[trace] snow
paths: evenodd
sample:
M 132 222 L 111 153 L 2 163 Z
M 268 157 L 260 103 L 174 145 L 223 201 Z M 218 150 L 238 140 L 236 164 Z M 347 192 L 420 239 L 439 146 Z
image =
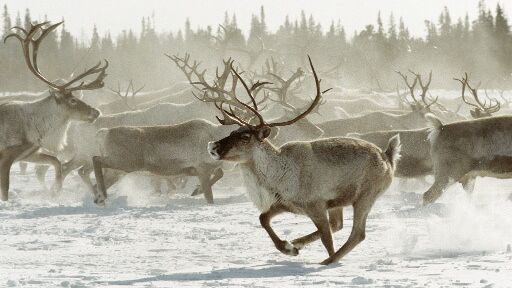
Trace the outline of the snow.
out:
M 229 175 L 214 187 L 216 205 L 206 205 L 203 198 L 190 196 L 195 184 L 192 180 L 184 190 L 174 195 L 157 195 L 151 192 L 143 178 L 131 175 L 109 190 L 109 202 L 105 208 L 94 207 L 91 196 L 85 193 L 77 176 L 68 176 L 63 193 L 54 197 L 40 187 L 30 169 L 28 175 L 20 175 L 16 164 L 12 174 L 10 201 L 0 203 L 0 287 L 213 287 L 217 286 L 248 287 L 384 287 L 510 287 L 512 283 L 512 254 L 509 249 L 512 242 L 512 201 L 506 200 L 511 190 L 511 181 L 478 179 L 475 193 L 468 197 L 457 184 L 446 192 L 439 203 L 427 208 L 416 207 L 425 187 L 407 188 L 394 183 L 388 192 L 378 200 L 368 220 L 366 239 L 337 264 L 329 266 L 317 265 L 328 256 L 320 241 L 306 247 L 295 257 L 284 255 L 277 251 L 259 223 L 257 210 L 247 199 L 235 175 Z M 284 213 L 273 221 L 275 229 L 282 238 L 289 240 L 312 231 L 314 227 L 307 218 Z M 345 210 L 343 230 L 335 234 L 335 246 L 339 248 L 347 238 L 351 228 L 352 211 L 349 207 Z M 408 193 L 399 192 L 406 188 Z

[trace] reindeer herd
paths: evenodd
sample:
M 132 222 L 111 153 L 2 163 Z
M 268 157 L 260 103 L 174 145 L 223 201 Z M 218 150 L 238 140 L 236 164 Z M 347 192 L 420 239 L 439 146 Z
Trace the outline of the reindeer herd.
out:
M 424 204 L 435 202 L 452 182 L 460 182 L 465 190 L 472 192 L 477 176 L 504 178 L 512 177 L 512 116 L 494 116 L 501 111 L 501 102 L 485 93 L 485 98 L 478 95 L 478 88 L 471 85 L 467 74 L 456 80 L 462 84 L 461 97 L 454 102 L 431 96 L 429 90 L 432 79 L 432 72 L 425 78 L 417 72 L 397 73 L 406 86 L 406 92 L 388 93 L 367 92 L 340 88 L 322 90 L 320 79 L 310 58 L 308 66 L 297 69 L 288 76 L 283 64 L 271 56 L 260 71 L 245 70 L 231 58 L 225 60 L 212 76 L 189 56 L 166 55 L 187 78 L 189 84 L 178 83 L 171 88 L 153 92 L 141 92 L 131 81 L 123 96 L 120 88 L 109 91 L 103 87 L 109 64 L 106 60 L 65 81 L 49 81 L 38 67 L 38 48 L 45 38 L 63 22 L 52 25 L 45 23 L 32 25 L 29 30 L 15 27 L 17 33 L 8 34 L 4 41 L 14 38 L 20 42 L 24 59 L 31 73 L 49 87 L 48 93 L 0 98 L 0 168 L 1 200 L 8 201 L 10 169 L 14 162 L 35 162 L 36 175 L 43 186 L 49 165 L 55 169 L 55 181 L 50 191 L 59 192 L 67 175 L 76 169 L 97 205 L 104 206 L 108 191 L 124 174 L 143 173 L 152 179 L 155 189 L 160 189 L 160 181 L 166 181 L 168 187 L 177 189 L 191 176 L 197 177 L 199 184 L 193 195 L 203 194 L 208 203 L 214 203 L 213 186 L 227 173 L 239 173 L 250 199 L 260 211 L 260 222 L 279 251 L 288 255 L 296 255 L 306 245 L 320 238 L 330 256 L 322 264 L 337 262 L 365 238 L 365 228 L 367 217 L 375 201 L 390 185 L 394 176 L 401 178 L 423 178 L 433 174 L 435 183 L 423 194 Z M 271 226 L 271 218 L 283 212 L 307 215 L 318 230 L 290 242 L 280 239 Z M 343 209 L 352 205 L 354 213 L 352 232 L 344 245 L 338 250 L 334 250 L 332 233 L 343 228 Z M 262 53 L 251 53 L 249 69 L 255 66 L 259 57 L 276 51 L 266 51 L 262 42 Z M 313 90 L 313 97 L 308 97 L 308 90 Z M 468 89 L 473 99 L 466 95 Z

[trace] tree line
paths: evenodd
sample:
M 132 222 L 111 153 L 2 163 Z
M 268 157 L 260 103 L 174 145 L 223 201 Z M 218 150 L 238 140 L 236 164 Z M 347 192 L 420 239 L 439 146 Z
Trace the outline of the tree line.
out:
M 426 37 L 413 37 L 403 21 L 392 14 L 385 18 L 379 13 L 375 24 L 366 25 L 364 29 L 348 35 L 340 21 L 333 22 L 325 30 L 312 16 L 308 17 L 304 10 L 296 21 L 287 17 L 276 31 L 270 31 L 266 24 L 264 7 L 252 17 L 248 36 L 239 28 L 236 16 L 226 13 L 222 24 L 217 27 L 199 27 L 193 30 L 191 22 L 187 20 L 183 29 L 176 32 L 156 33 L 154 19 L 145 16 L 141 21 L 141 32 L 137 35 L 131 30 L 122 31 L 119 35 L 99 35 L 94 25 L 90 41 L 85 41 L 67 30 L 64 22 L 59 30 L 48 36 L 41 48 L 40 57 L 41 69 L 51 80 L 78 72 L 104 58 L 111 63 L 108 72 L 107 86 L 131 80 L 152 89 L 167 87 L 176 81 L 184 80 L 182 75 L 163 54 L 190 53 L 192 58 L 202 62 L 201 68 L 215 68 L 223 58 L 232 57 L 246 70 L 260 72 L 267 59 L 272 59 L 281 66 L 285 74 L 300 66 L 306 68 L 306 54 L 311 55 L 322 77 L 334 80 L 337 85 L 378 90 L 394 90 L 399 80 L 394 70 L 406 71 L 410 69 L 423 73 L 433 70 L 434 79 L 432 85 L 436 87 L 452 88 L 458 85 L 452 79 L 467 71 L 472 74 L 472 79 L 480 79 L 484 87 L 504 89 L 512 85 L 512 39 L 508 18 L 499 4 L 492 10 L 481 0 L 478 5 L 478 16 L 473 20 L 467 16 L 454 20 L 446 7 L 435 21 L 425 20 Z M 0 45 L 0 86 L 2 91 L 37 91 L 45 88 L 27 70 L 18 45 L 14 40 Z M 23 19 L 19 13 L 13 18 L 8 6 L 4 4 L 2 16 L 3 20 L 2 37 L 10 33 L 13 26 L 28 27 L 33 20 L 28 8 L 25 12 Z M 48 19 L 36 19 L 43 22 Z

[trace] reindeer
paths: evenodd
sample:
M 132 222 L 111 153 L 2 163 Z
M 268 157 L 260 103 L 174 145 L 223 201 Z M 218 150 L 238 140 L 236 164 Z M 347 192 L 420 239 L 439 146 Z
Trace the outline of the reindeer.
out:
M 434 115 L 428 113 L 427 118 L 434 127 L 429 137 L 431 142 L 431 155 L 435 180 L 433 184 L 423 196 L 424 204 L 435 202 L 452 182 L 466 182 L 470 191 L 474 185 L 474 179 L 478 176 L 500 178 L 509 178 L 512 174 L 512 149 L 509 144 L 512 139 L 512 116 L 506 116 L 488 117 L 452 123 L 444 124 Z
M 399 136 L 391 138 L 388 149 L 383 151 L 376 146 L 365 141 L 347 138 L 334 138 L 303 142 L 290 142 L 278 148 L 265 139 L 271 134 L 272 128 L 285 126 L 293 124 L 311 112 L 320 101 L 322 94 L 319 81 L 310 58 L 309 61 L 316 85 L 316 95 L 310 106 L 302 113 L 290 120 L 282 122 L 266 123 L 256 106 L 246 106 L 255 116 L 259 123 L 253 125 L 243 119 L 235 113 L 225 110 L 221 104 L 219 108 L 225 119 L 236 123 L 241 127 L 228 136 L 217 141 L 208 143 L 208 151 L 213 159 L 238 163 L 249 197 L 261 212 L 260 223 L 269 235 L 277 249 L 286 255 L 298 255 L 299 249 L 320 238 L 330 257 L 321 263 L 326 264 L 337 262 L 365 238 L 365 227 L 368 214 L 377 197 L 387 189 L 391 182 L 400 150 Z M 270 225 L 271 218 L 283 212 L 307 215 L 317 227 L 317 231 L 295 240 L 290 243 L 279 238 Z M 343 206 L 354 206 L 354 223 L 351 234 L 347 241 L 338 251 L 334 250 L 331 230 L 336 232 L 342 228 Z M 251 89 L 245 84 L 247 95 L 254 100 Z M 234 68 L 232 72 L 244 84 L 242 78 Z
M 71 125 L 66 136 L 67 147 L 59 153 L 72 155 L 71 159 L 63 165 L 63 177 L 73 170 L 79 168 L 78 173 L 86 187 L 96 196 L 96 189 L 90 178 L 93 167 L 92 158 L 100 154 L 99 148 L 95 140 L 97 132 L 101 129 L 112 128 L 119 126 L 148 126 L 177 124 L 189 121 L 193 119 L 201 119 L 205 116 L 210 114 L 209 111 L 214 110 L 213 105 L 208 105 L 202 102 L 209 102 L 222 101 L 234 104 L 236 103 L 226 98 L 230 92 L 222 90 L 226 84 L 227 80 L 218 75 L 215 84 L 210 84 L 205 79 L 203 74 L 199 74 L 196 67 L 189 64 L 189 55 L 186 60 L 173 56 L 185 62 L 179 62 L 182 69 L 193 84 L 198 86 L 200 82 L 203 87 L 209 87 L 209 90 L 199 90 L 204 93 L 201 97 L 192 92 L 200 101 L 194 101 L 185 105 L 181 104 L 164 103 L 144 109 L 100 116 L 94 123 L 76 123 Z M 104 177 L 108 187 L 113 184 L 127 172 L 107 173 Z M 36 173 L 44 179 L 47 168 L 39 167 Z M 222 176 L 220 169 L 213 169 L 213 178 Z M 225 67 L 229 71 L 232 60 L 224 61 Z M 194 73 L 202 77 L 195 82 L 191 79 Z M 202 194 L 204 189 L 199 188 L 191 195 Z M 124 97 L 120 92 L 120 87 L 113 93 L 118 93 L 123 98 L 129 94 L 128 89 Z M 236 89 L 236 82 L 235 86 L 231 89 Z
M 431 128 L 420 128 L 422 129 L 404 130 L 376 131 L 362 134 L 358 133 L 350 133 L 346 136 L 361 139 L 373 143 L 382 149 L 386 149 L 390 139 L 396 135 L 399 135 L 401 144 L 400 160 L 396 168 L 395 173 L 395 177 L 412 178 L 423 177 L 432 174 L 432 163 L 430 153 L 430 142 L 427 136 L 430 134 Z
M 4 135 L 0 140 L 0 166 L 1 200 L 8 201 L 9 179 L 10 168 L 13 162 L 29 158 L 33 161 L 45 162 L 58 161 L 55 157 L 41 152 L 41 148 L 56 152 L 62 144 L 63 137 L 71 120 L 85 121 L 92 122 L 100 115 L 99 111 L 84 103 L 73 95 L 74 91 L 98 89 L 104 86 L 103 80 L 106 76 L 107 60 L 102 67 L 101 62 L 70 80 L 62 85 L 58 85 L 46 79 L 40 71 L 37 63 L 38 49 L 43 39 L 63 22 L 51 25 L 47 22 L 31 25 L 28 31 L 20 27 L 12 28 L 21 31 L 23 35 L 13 33 L 6 36 L 4 42 L 10 38 L 14 38 L 20 41 L 25 61 L 30 71 L 40 80 L 50 87 L 49 95 L 43 99 L 30 102 L 13 102 L 0 104 L 0 135 Z M 84 83 L 84 77 L 97 74 L 96 79 L 88 83 Z M 60 166 L 56 171 L 59 186 L 62 184 Z M 35 37 L 39 32 L 39 37 Z
M 184 96 L 190 95 L 190 84 L 183 82 L 178 82 L 169 87 L 153 91 L 143 92 L 138 92 L 133 96 L 129 98 L 129 103 L 123 95 L 119 96 L 116 92 L 108 89 L 104 92 L 109 94 L 107 95 L 112 95 L 116 98 L 115 100 L 98 106 L 98 109 L 104 114 L 115 114 L 127 111 L 148 108 L 163 103 L 187 104 L 188 102 Z M 183 87 L 186 83 L 187 87 Z
M 212 160 L 203 147 L 220 134 L 225 135 L 230 131 L 228 126 L 217 126 L 206 120 L 195 119 L 178 124 L 164 126 L 160 123 L 150 124 L 163 126 L 148 126 L 117 127 L 110 125 L 113 121 L 120 122 L 120 116 L 114 119 L 108 120 L 109 126 L 98 130 L 97 135 L 99 152 L 92 157 L 92 164 L 96 179 L 99 192 L 95 190 L 95 203 L 103 205 L 106 198 L 106 189 L 115 182 L 116 178 L 106 181 L 103 172 L 104 168 L 119 170 L 125 172 L 144 171 L 152 174 L 166 176 L 182 175 L 189 176 L 198 176 L 200 183 L 200 189 L 196 190 L 192 195 L 203 194 L 209 204 L 213 203 L 213 198 L 211 186 L 223 176 L 221 162 Z M 241 104 L 233 99 L 237 89 L 238 79 L 230 74 L 234 61 L 230 59 L 224 61 L 224 70 L 220 73 L 216 70 L 216 78 L 211 85 L 206 79 L 206 70 L 199 72 L 199 62 L 190 63 L 190 58 L 188 54 L 183 58 L 167 55 L 184 73 L 189 80 L 192 86 L 201 91 L 202 95 L 192 94 L 202 102 L 213 103 L 230 103 L 237 112 L 242 113 L 247 104 Z M 255 95 L 262 91 L 263 83 L 257 82 L 250 86 Z M 163 104 L 150 109 L 162 109 Z M 253 105 L 259 105 L 255 99 Z M 101 124 L 103 118 L 96 121 Z M 133 125 L 133 121 L 124 124 Z M 199 80 L 193 81 L 193 76 Z M 168 114 L 169 119 L 174 115 Z M 163 113 L 154 113 L 161 116 Z M 134 119 L 124 119 L 130 121 Z
M 126 111 L 135 110 L 137 109 L 130 104 L 130 100 L 134 100 L 137 94 L 143 89 L 144 89 L 145 85 L 139 88 L 135 88 L 133 82 L 133 80 L 130 80 L 125 92 L 124 95 L 121 92 L 121 86 L 119 82 L 116 90 L 112 89 L 110 89 L 112 92 L 116 94 L 119 98 L 123 100 L 123 103 L 125 107 Z M 131 89 L 131 95 L 129 95 L 130 91 Z
M 474 88 L 469 85 L 468 80 L 468 75 L 466 72 L 462 78 L 462 79 L 453 78 L 462 84 L 462 93 L 461 95 L 463 102 L 470 106 L 475 107 L 469 111 L 474 120 L 475 119 L 486 117 L 491 117 L 493 113 L 497 113 L 500 110 L 501 106 L 500 102 L 494 98 L 490 98 L 486 90 L 485 92 L 486 96 L 489 101 L 487 104 L 487 100 L 482 101 L 478 95 L 478 87 Z M 465 92 L 466 86 L 467 86 L 475 101 L 475 103 L 470 102 L 466 97 Z
M 148 172 L 155 175 L 166 176 L 182 175 L 187 176 L 197 176 L 200 182 L 201 190 L 209 204 L 213 204 L 213 196 L 211 188 L 223 175 L 220 162 L 212 159 L 204 148 L 208 142 L 221 135 L 226 135 L 234 128 L 227 126 L 215 125 L 208 121 L 198 119 L 175 125 L 149 126 L 125 126 L 100 129 L 96 134 L 100 155 L 92 156 L 92 162 L 97 183 L 94 202 L 99 205 L 103 205 L 107 197 L 106 190 L 110 185 L 114 184 L 117 179 L 113 178 L 111 182 L 106 184 L 103 172 L 105 168 L 120 170 L 127 173 L 136 172 Z
M 320 123 L 317 126 L 324 131 L 323 137 L 342 136 L 351 133 L 366 133 L 378 131 L 403 130 L 408 130 L 426 128 L 425 115 L 428 113 L 438 113 L 443 116 L 443 119 L 461 119 L 461 117 L 444 110 L 433 110 L 432 108 L 437 105 L 438 97 L 435 98 L 427 97 L 427 93 L 432 79 L 432 73 L 429 74 L 429 77 L 425 85 L 420 74 L 411 71 L 415 77 L 414 82 L 410 83 L 404 74 L 397 72 L 404 80 L 410 91 L 410 96 L 414 102 L 408 102 L 412 111 L 405 114 L 399 114 L 393 111 L 375 112 L 360 116 L 344 119 L 333 120 Z M 421 93 L 419 101 L 415 94 L 416 87 L 417 82 L 420 86 Z

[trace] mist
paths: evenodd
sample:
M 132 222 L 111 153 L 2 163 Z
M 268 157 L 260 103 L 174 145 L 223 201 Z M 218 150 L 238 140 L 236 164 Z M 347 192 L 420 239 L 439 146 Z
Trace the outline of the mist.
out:
M 512 116 L 512 6 L 502 1 L 391 0 L 387 1 L 249 1 L 104 1 L 0 1 L 0 68 L 0 286 L 14 287 L 200 287 L 456 287 L 510 287 L 512 250 Z

